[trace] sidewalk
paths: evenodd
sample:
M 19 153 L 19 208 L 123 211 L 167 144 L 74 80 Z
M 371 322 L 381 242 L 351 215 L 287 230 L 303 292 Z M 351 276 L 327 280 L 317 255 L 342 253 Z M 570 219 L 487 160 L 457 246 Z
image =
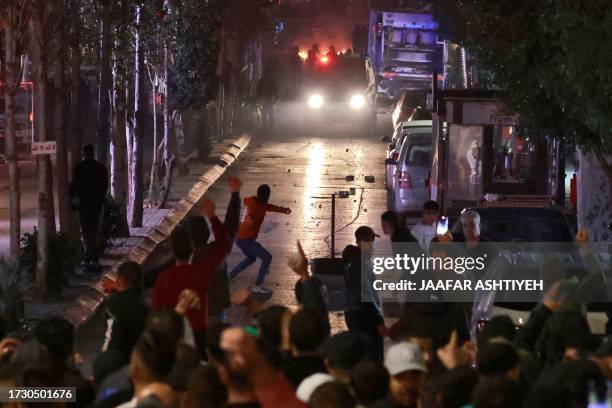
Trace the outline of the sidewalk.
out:
M 208 159 L 205 164 L 199 162 L 190 164 L 189 176 L 175 176 L 166 209 L 144 209 L 143 227 L 130 229 L 131 237 L 112 240 L 112 249 L 106 252 L 100 261 L 104 269 L 103 275 L 114 280 L 116 267 L 124 260 L 134 260 L 146 266 L 152 262 L 156 250 L 165 239 L 169 237 L 177 224 L 190 213 L 211 186 L 237 158 L 250 142 L 250 136 L 215 141 Z M 105 296 L 101 288 L 101 276 L 77 274 L 69 279 L 69 287 L 64 290 L 65 299 L 61 302 L 47 303 L 26 303 L 26 321 L 30 323 L 51 316 L 61 315 L 72 323 L 78 328 L 89 320 L 97 311 L 105 300 Z M 225 211 L 220 206 L 218 211 Z

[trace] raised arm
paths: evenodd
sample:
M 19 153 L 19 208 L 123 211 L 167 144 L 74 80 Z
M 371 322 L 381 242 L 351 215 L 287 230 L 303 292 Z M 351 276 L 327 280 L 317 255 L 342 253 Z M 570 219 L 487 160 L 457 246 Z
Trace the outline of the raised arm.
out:
M 231 250 L 232 246 L 232 239 L 215 213 L 215 204 L 207 198 L 204 198 L 202 207 L 205 214 L 209 219 L 214 235 L 215 239 L 208 254 L 200 259 L 197 263 L 211 264 L 215 265 L 214 270 L 219 265 Z
M 288 214 L 292 211 L 288 208 L 275 205 L 271 204 L 267 204 L 266 209 L 267 211 L 272 212 L 276 212 Z

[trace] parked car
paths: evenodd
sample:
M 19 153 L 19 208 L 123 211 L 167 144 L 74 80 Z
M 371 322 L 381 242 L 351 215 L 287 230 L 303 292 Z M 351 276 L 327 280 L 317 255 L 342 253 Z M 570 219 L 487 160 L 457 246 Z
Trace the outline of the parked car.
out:
M 399 214 L 405 215 L 416 212 L 420 212 L 425 201 L 429 200 L 430 195 L 429 186 L 429 181 L 432 159 L 432 135 L 431 120 L 428 127 L 410 127 L 402 142 L 398 159 L 389 158 L 384 163 L 393 167 L 393 175 L 391 187 L 389 194 L 390 198 L 389 207 Z
M 387 148 L 386 159 L 393 159 L 393 161 L 398 161 L 402 144 L 406 136 L 411 133 L 425 133 L 431 130 L 432 125 L 432 121 L 428 120 L 416 120 L 399 123 L 396 128 Z M 393 184 L 393 177 L 395 165 L 389 164 L 385 164 L 386 180 L 386 185 L 387 189 L 391 188 Z
M 551 208 L 515 207 L 477 207 L 464 209 L 476 211 L 480 215 L 481 221 L 481 235 L 494 242 L 575 242 L 575 234 L 566 216 L 559 210 Z M 462 235 L 461 224 L 458 219 L 454 224 L 451 232 L 455 235 Z
M 516 243 L 512 246 L 506 245 L 498 247 L 499 253 L 512 252 L 512 259 L 518 264 L 511 269 L 519 275 L 512 275 L 512 279 L 531 279 L 540 275 L 542 261 L 548 257 L 557 257 L 564 267 L 567 279 L 573 276 L 579 277 L 580 282 L 585 277 L 586 265 L 580 255 L 578 246 L 571 246 L 576 241 L 575 232 L 571 225 L 567 216 L 557 209 L 551 208 L 517 207 L 476 207 L 464 209 L 476 211 L 481 217 L 481 236 L 491 240 L 496 247 L 498 243 Z M 508 294 L 504 292 L 492 292 L 474 301 L 472 324 L 483 325 L 495 315 L 509 315 L 517 325 L 521 325 L 528 320 L 530 314 L 537 302 L 520 302 L 504 300 Z M 588 318 L 590 325 L 595 332 L 601 333 L 607 319 L 604 313 L 609 310 L 607 303 L 595 301 L 588 304 Z M 603 246 L 595 246 L 595 254 L 602 266 L 603 270 L 609 270 L 610 254 L 606 251 L 599 251 Z M 461 224 L 458 218 L 451 231 L 454 237 L 460 240 L 462 235 Z M 602 288 L 603 292 L 593 296 L 599 299 L 606 296 L 606 289 Z M 574 289 L 574 295 L 580 297 L 577 293 L 585 289 Z M 539 246 L 529 246 L 530 243 Z

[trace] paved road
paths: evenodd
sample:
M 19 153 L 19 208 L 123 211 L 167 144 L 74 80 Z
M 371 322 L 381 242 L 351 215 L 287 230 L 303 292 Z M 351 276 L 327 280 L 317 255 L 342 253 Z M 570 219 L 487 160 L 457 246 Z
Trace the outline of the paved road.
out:
M 265 285 L 274 291 L 267 304 L 296 305 L 293 290 L 296 277 L 286 265 L 288 258 L 294 253 L 297 239 L 301 241 L 308 256 L 312 258 L 330 255 L 330 236 L 331 206 L 330 200 L 313 198 L 330 194 L 337 191 L 355 189 L 355 194 L 345 199 L 337 199 L 336 232 L 336 253 L 340 254 L 344 246 L 354 242 L 354 230 L 360 225 L 370 225 L 381 235 L 379 216 L 386 208 L 386 194 L 384 186 L 384 159 L 385 147 L 378 136 L 366 136 L 354 131 L 351 127 L 339 127 L 330 131 L 298 131 L 295 123 L 285 122 L 285 126 L 273 134 L 255 136 L 248 148 L 209 192 L 209 197 L 217 204 L 218 214 L 223 217 L 229 197 L 226 178 L 231 175 L 240 177 L 243 181 L 242 196 L 254 195 L 259 184 L 267 183 L 272 187 L 271 203 L 292 208 L 292 213 L 288 215 L 273 213 L 268 214 L 260 232 L 259 240 L 274 256 Z M 87 361 L 94 357 L 101 344 L 104 331 L 104 320 L 97 316 L 80 333 L 78 347 Z M 259 265 L 258 261 L 238 276 L 231 291 L 253 285 Z M 233 321 L 245 323 L 249 320 L 244 310 L 233 308 L 230 315 Z M 331 313 L 332 328 L 337 331 L 345 326 L 341 313 Z M 235 246 L 228 260 L 231 269 L 244 256 Z M 365 182 L 365 176 L 374 176 L 374 182 Z M 287 111 L 282 108 L 276 113 L 287 115 Z M 346 176 L 353 176 L 355 181 L 346 181 Z M 89 372 L 89 364 L 85 364 L 84 371 Z
M 336 199 L 336 253 L 340 254 L 345 245 L 354 243 L 354 230 L 360 225 L 369 225 L 380 233 L 379 215 L 386 209 L 386 196 L 384 186 L 384 146 L 378 139 L 361 137 L 348 138 L 347 137 L 313 137 L 286 135 L 254 138 L 249 149 L 208 195 L 216 202 L 227 201 L 228 193 L 225 179 L 230 175 L 240 176 L 244 183 L 242 196 L 254 195 L 258 184 L 267 183 L 272 187 L 271 203 L 292 208 L 292 213 L 288 215 L 273 213 L 268 213 L 258 239 L 274 256 L 265 286 L 275 291 L 270 302 L 286 305 L 294 305 L 293 288 L 296 278 L 292 271 L 286 266 L 287 260 L 294 252 L 297 239 L 301 241 L 308 256 L 312 258 L 330 256 L 331 200 L 312 197 L 323 197 L 338 191 L 349 191 L 353 187 L 356 193 L 345 199 Z M 245 270 L 236 280 L 235 289 L 253 285 L 258 269 L 258 263 Z M 231 268 L 244 257 L 238 248 L 234 247 L 228 261 Z M 365 176 L 374 176 L 374 183 L 365 182 Z M 353 176 L 355 181 L 346 181 L 346 176 Z

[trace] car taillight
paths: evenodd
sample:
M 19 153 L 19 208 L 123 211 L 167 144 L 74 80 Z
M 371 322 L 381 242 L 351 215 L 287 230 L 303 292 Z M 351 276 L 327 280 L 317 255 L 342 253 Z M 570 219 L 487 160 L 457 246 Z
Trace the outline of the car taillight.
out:
M 392 154 L 392 159 L 395 161 L 397 161 L 399 157 L 399 152 L 395 152 L 393 153 Z
M 399 175 L 399 188 L 402 189 L 412 189 L 412 183 L 410 173 L 406 171 L 402 171 Z

